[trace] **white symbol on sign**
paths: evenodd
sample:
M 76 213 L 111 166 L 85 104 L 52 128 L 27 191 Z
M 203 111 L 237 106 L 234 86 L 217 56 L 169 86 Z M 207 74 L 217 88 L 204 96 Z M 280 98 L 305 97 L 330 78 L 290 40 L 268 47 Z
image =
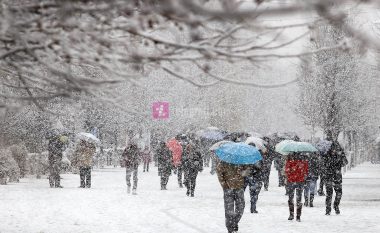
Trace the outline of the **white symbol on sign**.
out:
M 162 117 L 166 115 L 166 113 L 164 111 L 164 105 L 160 105 L 157 109 L 156 107 L 156 111 L 157 111 L 159 116 Z

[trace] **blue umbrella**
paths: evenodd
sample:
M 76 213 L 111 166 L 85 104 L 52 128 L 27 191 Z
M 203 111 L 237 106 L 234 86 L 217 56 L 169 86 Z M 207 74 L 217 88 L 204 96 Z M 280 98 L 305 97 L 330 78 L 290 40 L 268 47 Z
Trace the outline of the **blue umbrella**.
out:
M 231 143 L 226 143 L 221 145 L 218 149 L 215 150 L 215 153 L 219 159 L 225 162 L 238 165 L 253 164 L 257 163 L 258 161 L 262 160 L 262 157 L 260 153 L 255 147 L 248 145 L 244 143 L 237 143 L 229 142 Z
M 332 142 L 327 140 L 321 140 L 315 145 L 318 150 L 323 154 L 326 154 L 330 149 L 332 145 Z
M 209 131 L 205 131 L 199 136 L 202 138 L 211 140 L 220 141 L 218 140 L 223 140 L 224 136 L 224 134 L 218 131 L 210 130 Z

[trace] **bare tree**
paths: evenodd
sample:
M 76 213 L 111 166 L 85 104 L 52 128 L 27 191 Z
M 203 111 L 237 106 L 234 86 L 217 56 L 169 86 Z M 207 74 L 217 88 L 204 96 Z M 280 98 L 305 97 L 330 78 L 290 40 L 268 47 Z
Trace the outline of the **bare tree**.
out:
M 219 0 L 210 1 L 198 0 L 139 0 L 131 1 L 113 0 L 109 1 L 99 0 L 90 1 L 64 0 L 21 0 L 15 1 L 3 0 L 0 12 L 1 23 L 0 38 L 0 48 L 1 82 L 6 91 L 1 94 L 2 101 L 1 106 L 9 106 L 12 98 L 17 103 L 23 102 L 32 103 L 41 108 L 40 102 L 57 97 L 70 98 L 74 92 L 83 92 L 93 96 L 98 94 L 99 86 L 122 81 L 138 84 L 138 78 L 153 70 L 160 69 L 172 76 L 198 86 L 208 86 L 221 81 L 230 83 L 262 87 L 252 82 L 236 79 L 227 79 L 222 75 L 217 75 L 208 63 L 218 61 L 226 64 L 244 62 L 256 63 L 272 58 L 300 57 L 302 53 L 286 54 L 275 51 L 305 37 L 308 33 L 308 27 L 312 22 L 307 22 L 291 25 L 268 25 L 259 21 L 260 17 L 279 15 L 290 15 L 301 12 L 318 14 L 337 28 L 345 28 L 350 35 L 360 40 L 363 44 L 377 46 L 377 44 L 344 22 L 344 12 L 329 7 L 334 1 L 330 0 L 310 1 L 291 1 L 287 4 L 274 5 L 265 1 L 253 1 L 249 3 L 236 0 L 229 1 Z M 207 75 L 207 81 L 201 82 L 187 75 L 178 68 L 188 66 Z M 305 32 L 288 40 L 282 40 L 282 30 L 295 27 L 306 28 Z M 307 51 L 310 53 L 343 46 L 343 43 L 319 48 L 315 51 Z M 263 35 L 269 35 L 269 40 L 262 44 L 258 38 Z M 339 0 L 342 3 L 362 1 Z M 278 87 L 287 83 L 265 86 Z M 99 69 L 106 74 L 99 76 Z M 184 40 L 177 39 L 186 35 Z
M 366 118 L 362 116 L 364 99 L 361 95 L 360 82 L 360 67 L 358 63 L 359 57 L 354 51 L 330 50 L 312 55 L 309 60 L 305 60 L 301 69 L 300 80 L 301 93 L 300 110 L 304 116 L 305 122 L 314 128 L 318 126 L 323 129 L 327 137 L 336 140 L 340 132 L 346 129 L 356 130 L 362 127 Z M 324 24 L 316 26 L 312 46 L 316 48 L 323 47 L 329 44 L 333 44 L 337 43 L 344 38 L 344 32 L 329 25 Z

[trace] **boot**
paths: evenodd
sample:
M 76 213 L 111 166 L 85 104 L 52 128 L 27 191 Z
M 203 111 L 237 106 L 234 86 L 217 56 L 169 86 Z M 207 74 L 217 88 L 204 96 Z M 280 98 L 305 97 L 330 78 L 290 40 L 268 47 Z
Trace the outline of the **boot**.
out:
M 305 196 L 305 200 L 304 204 L 306 207 L 309 206 L 309 201 L 307 196 Z
M 326 215 L 330 215 L 331 211 L 331 207 L 327 206 L 326 209 Z
M 190 190 L 188 189 L 186 193 L 187 196 L 191 195 L 190 194 Z
M 257 209 L 256 211 L 256 206 L 255 206 L 251 204 L 251 208 L 250 209 L 251 213 L 258 213 Z
M 339 215 L 340 213 L 339 206 L 338 205 L 334 205 L 334 209 L 336 214 Z
M 325 192 L 324 194 L 323 190 L 319 189 L 318 191 L 318 195 L 321 196 L 325 196 Z
M 193 197 L 194 197 L 194 190 L 191 190 L 191 192 L 190 196 Z
M 302 220 L 300 220 L 302 209 L 302 203 L 298 206 L 297 207 L 297 212 L 296 221 L 300 222 Z
M 314 194 L 310 194 L 310 199 L 309 206 L 311 207 L 315 207 L 313 206 Z
M 294 218 L 294 204 L 293 203 L 289 203 L 288 201 L 290 215 L 289 216 L 288 220 L 293 220 Z
M 127 186 L 127 193 L 129 194 L 131 191 L 131 186 Z M 81 187 L 82 187 L 82 186 L 81 185 Z M 83 186 L 83 188 L 84 188 L 84 187 Z
M 137 195 L 137 190 L 135 189 L 133 189 L 132 192 L 133 195 Z
M 49 176 L 49 182 L 50 188 L 54 188 L 54 183 L 53 178 Z

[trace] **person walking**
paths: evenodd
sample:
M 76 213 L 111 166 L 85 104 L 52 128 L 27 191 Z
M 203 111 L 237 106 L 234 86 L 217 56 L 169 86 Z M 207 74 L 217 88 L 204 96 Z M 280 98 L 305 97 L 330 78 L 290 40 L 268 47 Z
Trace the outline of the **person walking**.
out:
M 94 154 L 95 156 L 96 149 L 95 145 L 92 143 L 85 140 L 81 139 L 74 152 L 74 161 L 72 161 L 72 165 L 79 168 L 80 178 L 80 188 L 91 188 L 91 170 L 93 159 Z
M 336 213 L 336 214 L 340 214 L 339 206 L 342 195 L 342 167 L 347 166 L 348 162 L 343 149 L 338 142 L 333 142 L 330 149 L 327 153 L 323 158 L 325 167 L 326 195 L 326 215 L 330 215 L 331 211 L 332 199 L 334 189 L 335 191 L 335 198 L 333 207 Z
M 49 182 L 50 188 L 63 188 L 60 183 L 61 178 L 60 177 L 61 161 L 62 163 L 63 152 L 65 148 L 65 144 L 67 143 L 67 137 L 63 135 L 60 135 L 56 133 L 52 133 L 52 135 L 49 135 L 48 138 L 49 142 L 48 143 L 48 151 L 49 173 Z
M 244 212 L 245 205 L 244 194 L 244 178 L 246 173 L 249 168 L 244 165 L 236 165 L 220 161 L 217 166 L 216 172 L 220 183 L 223 189 L 224 197 L 225 219 L 225 223 L 228 233 L 233 233 L 238 231 L 238 224 Z
M 180 143 L 182 147 L 181 164 L 180 162 L 177 166 L 177 175 L 178 183 L 180 188 L 183 188 L 183 182 L 185 182 L 185 179 L 184 166 L 183 166 L 185 158 L 184 154 L 183 150 L 184 151 L 188 143 L 188 139 L 186 134 L 181 134 L 183 135 L 177 135 L 176 139 L 179 140 Z
M 182 158 L 183 148 L 179 140 L 179 139 L 178 135 L 177 137 L 169 139 L 166 143 L 166 147 L 170 150 L 170 153 L 172 160 L 173 167 L 172 168 L 174 172 L 174 174 L 177 174 L 177 171 L 181 169 L 182 172 L 182 168 L 180 168 L 182 165 Z M 182 174 L 177 177 L 178 179 L 179 186 L 181 187 L 182 183 Z
M 161 178 L 160 181 L 161 186 L 161 190 L 167 190 L 167 184 L 173 167 L 172 162 L 172 155 L 165 142 L 160 142 L 157 150 L 156 153 L 158 161 L 158 173 Z
M 143 167 L 143 172 L 149 172 L 149 165 L 151 161 L 151 152 L 148 147 L 147 145 L 142 152 L 141 155 L 142 153 Z
M 277 156 L 274 160 L 274 165 L 278 173 L 278 187 L 286 186 L 285 185 L 285 176 L 283 172 L 284 170 L 284 166 L 285 164 L 283 156 Z
M 248 176 L 244 178 L 244 192 L 247 186 L 249 186 L 250 200 L 251 204 L 250 211 L 252 213 L 258 213 L 257 209 L 256 211 L 256 206 L 258 199 L 259 194 L 263 185 L 264 174 L 263 170 L 264 170 L 262 161 L 261 161 L 256 164 L 252 166 L 251 174 Z
M 275 159 L 281 156 L 281 155 L 276 152 L 275 153 L 274 146 L 272 140 L 268 137 L 263 137 L 263 139 L 266 143 L 266 145 L 265 145 L 267 150 L 263 166 L 263 182 L 264 190 L 267 191 L 268 191 L 269 185 L 269 179 L 271 171 L 272 164 Z
M 306 178 L 308 174 L 308 163 L 302 154 L 298 153 L 292 153 L 287 156 L 287 158 L 284 169 L 285 169 L 286 186 L 288 193 L 288 200 L 289 212 L 290 212 L 288 220 L 294 220 L 294 196 L 296 192 L 296 205 L 297 203 L 296 219 L 299 223 L 301 221 L 300 216 L 301 218 L 302 206 L 302 194 L 305 183 Z
M 305 200 L 304 205 L 307 206 L 314 207 L 313 202 L 315 194 L 316 186 L 319 175 L 319 167 L 320 169 L 319 160 L 319 154 L 315 153 L 311 153 L 307 155 L 309 169 L 308 170 L 308 175 L 306 179 L 306 182 L 304 190 L 304 196 Z
M 263 150 L 259 150 L 264 159 L 260 161 L 254 165 L 251 165 L 251 170 L 250 175 L 245 177 L 244 180 L 244 192 L 246 188 L 248 185 L 249 187 L 250 199 L 251 204 L 250 211 L 252 213 L 258 213 L 257 209 L 256 211 L 256 206 L 259 194 L 263 185 L 263 182 L 265 178 L 265 164 L 266 154 L 261 151 Z M 253 143 L 249 143 L 249 145 L 256 147 L 257 146 Z
M 196 144 L 192 138 L 184 150 L 183 156 L 184 160 L 183 161 L 183 167 L 185 175 L 185 179 L 184 183 L 187 190 L 186 195 L 189 196 L 194 197 L 194 192 L 196 183 L 196 179 L 199 172 L 203 171 L 203 160 L 202 156 L 200 152 L 196 146 Z
M 318 192 L 317 192 L 319 196 L 325 196 L 324 187 L 326 184 L 326 179 L 325 181 L 326 175 L 326 168 L 324 159 L 327 155 L 327 153 L 321 153 L 321 157 L 319 167 L 319 175 L 320 179 Z
M 130 145 L 126 147 L 122 155 L 122 164 L 126 169 L 126 177 L 127 189 L 127 193 L 131 193 L 131 178 L 133 174 L 133 183 L 132 194 L 135 195 L 137 194 L 138 173 L 138 169 L 140 157 L 140 151 L 138 147 L 135 143 L 131 143 Z

